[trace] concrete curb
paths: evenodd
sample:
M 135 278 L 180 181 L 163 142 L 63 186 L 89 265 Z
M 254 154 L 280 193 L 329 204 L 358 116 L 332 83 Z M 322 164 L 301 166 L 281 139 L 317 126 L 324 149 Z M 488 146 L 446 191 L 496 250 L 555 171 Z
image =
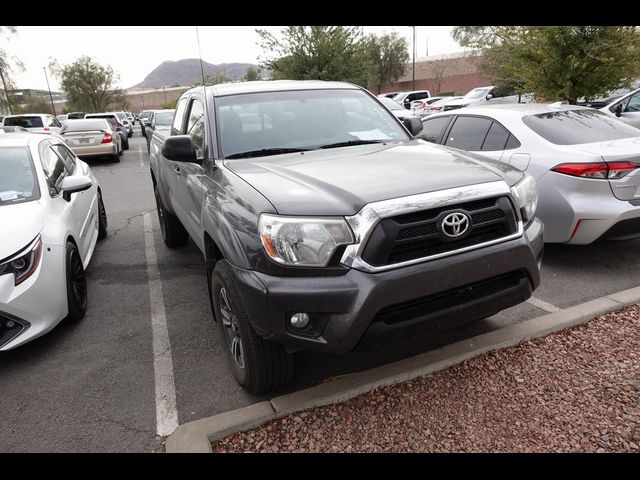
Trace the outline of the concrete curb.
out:
M 636 303 L 640 303 L 640 287 L 635 287 L 532 319 L 415 356 L 365 371 L 344 376 L 332 381 L 235 410 L 180 425 L 166 440 L 166 453 L 212 453 L 211 442 L 235 433 L 255 428 L 267 422 L 302 410 L 325 405 L 343 402 L 381 386 L 399 383 L 449 367 L 486 352 L 511 346 L 586 322 L 599 315 Z

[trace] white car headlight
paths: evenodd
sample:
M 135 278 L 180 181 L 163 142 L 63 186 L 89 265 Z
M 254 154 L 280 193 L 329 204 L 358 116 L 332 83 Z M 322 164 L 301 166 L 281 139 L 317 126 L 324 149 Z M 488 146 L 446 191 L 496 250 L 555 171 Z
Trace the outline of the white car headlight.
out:
M 14 284 L 17 286 L 29 278 L 36 270 L 40 262 L 42 255 L 42 242 L 39 235 L 27 249 L 17 255 L 6 262 L 0 265 L 0 275 L 4 275 L 10 273 L 14 275 Z
M 523 179 L 515 185 L 512 189 L 518 201 L 522 217 L 525 224 L 533 219 L 537 210 L 538 196 L 536 182 L 534 178 L 530 175 L 525 173 Z
M 258 227 L 263 247 L 268 256 L 274 261 L 285 265 L 323 267 L 328 264 L 338 246 L 354 243 L 354 238 L 345 218 L 326 218 L 292 217 L 263 214 L 260 217 Z

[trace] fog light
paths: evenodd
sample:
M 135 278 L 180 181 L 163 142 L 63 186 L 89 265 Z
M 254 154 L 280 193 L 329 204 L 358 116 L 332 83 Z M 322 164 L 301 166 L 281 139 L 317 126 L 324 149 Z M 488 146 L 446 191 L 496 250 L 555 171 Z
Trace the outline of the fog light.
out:
M 306 313 L 296 313 L 291 317 L 290 322 L 293 328 L 304 329 L 309 323 L 309 315 Z

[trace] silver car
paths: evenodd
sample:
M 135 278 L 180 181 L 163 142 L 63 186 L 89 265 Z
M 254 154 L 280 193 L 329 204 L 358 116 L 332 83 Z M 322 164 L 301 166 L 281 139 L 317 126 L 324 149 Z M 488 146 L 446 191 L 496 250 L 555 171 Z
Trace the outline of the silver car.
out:
M 123 149 L 121 137 L 107 119 L 95 118 L 97 119 L 71 120 L 62 127 L 61 136 L 74 153 L 79 157 L 100 156 L 109 156 L 113 162 L 120 162 L 120 157 L 123 153 Z
M 622 240 L 640 238 L 640 130 L 594 109 L 556 104 L 509 104 L 491 106 L 473 107 L 435 114 L 423 120 L 423 131 L 416 136 L 425 140 L 474 153 L 513 165 L 533 175 L 537 182 L 539 195 L 538 215 L 545 225 L 545 243 L 589 244 L 597 240 Z

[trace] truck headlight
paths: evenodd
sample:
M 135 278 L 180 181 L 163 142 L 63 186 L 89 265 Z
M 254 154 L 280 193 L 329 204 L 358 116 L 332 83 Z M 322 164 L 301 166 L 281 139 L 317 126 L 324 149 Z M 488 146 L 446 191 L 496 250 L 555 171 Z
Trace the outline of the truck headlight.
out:
M 285 265 L 323 267 L 328 264 L 338 246 L 354 243 L 354 238 L 345 218 L 320 218 L 280 216 L 268 214 L 262 214 L 259 220 L 258 227 L 263 247 L 268 256 L 274 261 Z
M 28 279 L 36 270 L 40 262 L 42 254 L 42 242 L 39 236 L 29 247 L 27 250 L 15 257 L 0 265 L 0 275 L 4 275 L 10 273 L 14 275 L 14 284 L 16 286 Z
M 525 173 L 523 179 L 515 185 L 512 189 L 518 201 L 524 225 L 528 223 L 534 218 L 537 209 L 538 197 L 536 182 L 534 178 L 530 175 Z

